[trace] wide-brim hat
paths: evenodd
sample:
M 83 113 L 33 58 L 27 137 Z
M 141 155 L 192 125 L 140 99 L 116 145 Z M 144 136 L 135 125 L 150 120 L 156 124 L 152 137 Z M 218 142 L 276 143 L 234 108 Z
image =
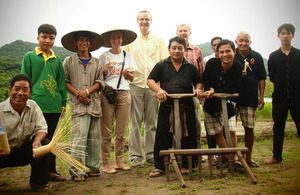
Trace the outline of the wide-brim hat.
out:
M 107 31 L 101 34 L 101 35 L 104 39 L 103 47 L 112 47 L 110 41 L 110 34 L 114 32 L 121 32 L 122 34 L 122 44 L 121 46 L 127 45 L 134 41 L 136 39 L 137 35 L 136 33 L 130 30 L 114 27 Z
M 100 35 L 94 32 L 85 30 L 81 30 L 77 31 L 74 31 L 67 34 L 62 37 L 61 42 L 64 47 L 68 50 L 70 51 L 77 52 L 77 48 L 75 45 L 75 43 L 78 37 L 81 36 L 89 37 L 91 40 L 89 50 L 90 52 L 94 51 L 98 49 L 102 46 L 104 42 L 104 38 Z

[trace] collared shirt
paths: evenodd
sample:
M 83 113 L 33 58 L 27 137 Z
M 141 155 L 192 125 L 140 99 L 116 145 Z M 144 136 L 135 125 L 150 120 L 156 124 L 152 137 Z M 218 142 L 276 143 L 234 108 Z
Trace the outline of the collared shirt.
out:
M 195 87 L 198 83 L 202 83 L 199 72 L 198 72 L 196 67 L 188 61 L 184 59 L 182 64 L 178 71 L 175 69 L 170 58 L 170 57 L 157 63 L 151 72 L 148 78 L 148 79 L 152 79 L 157 82 L 160 82 L 160 87 L 168 93 L 170 94 L 175 93 L 193 93 L 193 86 Z
M 300 101 L 300 50 L 296 48 L 292 47 L 291 51 L 290 51 L 289 55 L 285 55 L 280 48 L 272 53 L 270 54 L 268 62 L 268 68 L 270 80 L 274 85 L 273 102 L 291 100 L 295 100 Z
M 257 52 L 249 48 L 249 53 L 245 58 L 239 54 L 239 50 L 237 49 L 236 48 L 236 53 L 234 59 L 234 61 L 241 63 L 244 68 L 245 60 L 249 63 L 249 67 L 247 69 L 247 75 L 243 77 L 242 78 L 240 87 L 239 92 L 239 96 L 237 104 L 238 106 L 251 107 L 257 107 L 258 105 L 258 89 L 259 81 L 261 80 L 265 80 L 266 78 L 266 71 L 264 65 L 262 56 Z
M 68 57 L 64 60 L 63 65 L 65 74 L 66 82 L 73 86 L 76 90 L 85 90 L 91 87 L 97 82 L 101 84 L 100 90 L 104 88 L 105 85 L 103 81 L 103 70 L 101 62 L 98 59 L 91 56 L 91 60 L 90 60 L 85 68 L 77 54 Z M 89 94 L 89 99 L 90 97 L 91 103 L 87 105 L 80 102 L 78 98 L 74 94 L 69 93 L 70 104 L 71 116 L 79 116 L 89 114 L 96 117 L 102 117 L 102 112 L 100 104 L 100 94 L 98 90 L 94 92 Z
M 189 44 L 186 49 L 185 54 L 185 58 L 197 67 L 199 71 L 201 78 L 205 68 L 204 65 L 202 52 L 200 48 L 196 46 Z
M 135 72 L 134 75 L 134 80 L 130 83 L 138 87 L 143 88 L 148 88 L 147 83 L 147 78 L 155 64 L 161 60 L 162 60 L 168 57 L 169 55 L 166 44 L 165 44 L 164 40 L 160 37 L 151 33 L 148 34 L 148 36 L 144 36 L 139 32 L 137 37 L 135 41 L 134 42 L 130 44 L 125 46 L 124 49 L 126 52 L 130 52 L 133 55 L 138 68 Z
M 25 144 L 32 140 L 33 136 L 40 132 L 47 132 L 48 127 L 42 112 L 40 108 L 35 101 L 31 100 L 27 100 L 26 104 L 20 116 L 17 111 L 14 110 L 10 102 L 10 97 L 5 101 L 0 103 L 0 123 L 4 130 L 7 134 L 9 143 L 11 150 L 19 148 Z
M 33 83 L 33 91 L 30 99 L 32 99 L 37 103 L 44 113 L 61 113 L 62 107 L 66 107 L 67 89 L 66 91 L 65 77 L 62 65 L 61 59 L 51 50 L 51 55 L 47 57 L 45 53 L 36 48 L 35 51 L 31 51 L 25 54 L 24 58 L 22 63 L 21 72 L 27 75 L 32 79 Z

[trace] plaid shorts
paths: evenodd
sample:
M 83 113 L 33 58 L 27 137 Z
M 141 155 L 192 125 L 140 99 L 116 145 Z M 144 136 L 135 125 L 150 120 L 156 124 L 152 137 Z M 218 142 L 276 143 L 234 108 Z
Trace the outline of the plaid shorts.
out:
M 240 117 L 242 122 L 242 125 L 248 128 L 252 128 L 253 129 L 255 124 L 256 116 L 256 108 L 254 107 L 246 107 L 238 106 L 240 107 L 236 107 L 237 117 L 239 112 L 240 113 Z
M 223 125 L 224 127 L 223 120 L 223 116 L 222 112 L 218 113 L 217 116 L 213 116 L 205 111 L 204 112 L 206 129 L 208 133 L 208 135 L 215 135 L 223 130 Z M 232 131 L 236 131 L 236 116 L 232 116 L 232 117 L 228 119 L 229 126 L 229 130 Z

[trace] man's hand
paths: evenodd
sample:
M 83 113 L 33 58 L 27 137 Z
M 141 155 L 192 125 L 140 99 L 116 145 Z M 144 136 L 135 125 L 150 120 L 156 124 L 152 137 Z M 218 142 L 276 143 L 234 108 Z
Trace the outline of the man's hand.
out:
M 0 156 L 7 156 L 9 154 L 6 154 L 0 147 Z
M 77 91 L 76 96 L 80 101 L 81 101 L 86 98 L 87 98 L 88 95 L 86 90 L 79 90 L 81 91 Z
M 168 93 L 162 89 L 160 89 L 156 94 L 158 100 L 162 102 L 166 101 L 167 99 L 167 97 Z
M 260 97 L 258 101 L 258 110 L 261 110 L 264 106 L 265 102 L 264 104 L 264 98 L 262 97 Z
M 33 150 L 34 148 L 38 148 L 38 147 L 42 146 L 41 141 L 42 140 L 36 139 L 35 139 L 32 145 Z
M 79 101 L 82 103 L 86 105 L 90 104 L 91 102 L 91 100 L 87 97 Z
M 212 98 L 212 96 L 215 92 L 213 88 L 209 88 L 211 89 L 206 91 L 202 94 L 206 96 L 206 98 L 209 98 L 207 99 Z
M 202 89 L 198 88 L 197 87 L 194 91 L 194 96 L 195 96 L 201 101 L 203 97 L 203 93 Z

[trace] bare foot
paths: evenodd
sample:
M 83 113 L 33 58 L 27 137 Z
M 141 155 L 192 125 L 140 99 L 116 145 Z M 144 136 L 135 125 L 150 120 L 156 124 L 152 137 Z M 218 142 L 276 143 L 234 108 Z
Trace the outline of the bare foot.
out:
M 113 167 L 117 170 L 124 170 L 125 171 L 130 170 L 130 167 L 125 165 L 121 162 L 116 162 L 115 166 Z
M 279 161 L 275 160 L 277 159 L 272 158 L 268 161 L 263 162 L 266 164 L 272 164 L 279 163 Z
M 109 163 L 105 163 L 104 165 L 103 163 L 103 172 L 109 174 L 117 173 L 116 172 L 116 170 L 112 167 L 111 166 Z

